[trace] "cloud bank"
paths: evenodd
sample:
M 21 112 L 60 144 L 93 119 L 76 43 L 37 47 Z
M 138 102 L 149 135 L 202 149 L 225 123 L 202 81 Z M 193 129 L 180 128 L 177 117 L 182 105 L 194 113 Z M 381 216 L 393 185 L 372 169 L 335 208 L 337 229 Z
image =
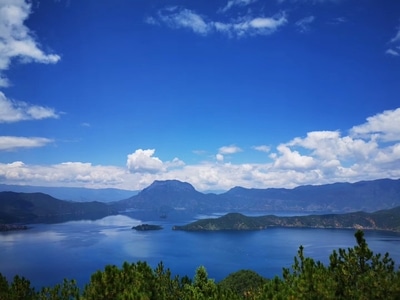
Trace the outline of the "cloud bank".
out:
M 80 162 L 67 162 L 49 166 L 29 165 L 17 161 L 9 164 L 0 164 L 0 182 L 6 182 L 10 184 L 27 184 L 53 186 L 113 187 L 136 190 L 144 188 L 156 180 L 176 179 L 192 183 L 198 190 L 226 190 L 235 186 L 240 186 L 257 188 L 282 187 L 288 188 L 306 184 L 323 184 L 337 182 L 351 182 L 384 178 L 400 178 L 400 108 L 388 110 L 367 118 L 365 123 L 353 126 L 346 135 L 336 131 L 314 131 L 306 133 L 304 137 L 296 137 L 273 148 L 263 145 L 245 149 L 232 145 L 220 147 L 213 159 L 196 164 L 189 165 L 177 158 L 167 161 L 155 156 L 155 149 L 138 149 L 127 155 L 126 167 L 96 165 Z M 257 163 L 240 163 L 224 162 L 224 156 L 228 155 L 234 160 L 235 154 L 244 151 L 259 151 L 266 153 L 265 159 Z M 0 145 L 4 145 L 4 140 L 0 139 Z M 38 140 L 44 143 L 51 142 Z

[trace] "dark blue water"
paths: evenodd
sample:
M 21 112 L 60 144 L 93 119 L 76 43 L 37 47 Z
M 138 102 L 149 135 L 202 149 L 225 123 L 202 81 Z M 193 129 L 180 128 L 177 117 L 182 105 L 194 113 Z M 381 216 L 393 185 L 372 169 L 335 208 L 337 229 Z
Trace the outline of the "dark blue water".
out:
M 35 287 L 50 286 L 59 283 L 65 278 L 77 280 L 80 287 L 88 282 L 91 274 L 97 270 L 102 270 L 106 264 L 122 265 L 124 261 L 132 262 L 147 261 L 154 269 L 161 260 L 175 274 L 193 276 L 197 267 L 204 264 L 210 277 L 218 281 L 231 273 L 243 269 L 251 269 L 266 277 L 271 277 L 282 274 L 282 267 L 290 267 L 300 245 L 305 246 L 305 254 L 326 263 L 333 249 L 353 247 L 355 243 L 354 230 L 308 229 L 298 229 L 278 228 L 248 232 L 191 232 L 173 231 L 171 226 L 188 223 L 194 219 L 161 219 L 146 215 L 141 218 L 137 212 L 134 218 L 124 215 L 112 216 L 96 221 L 76 221 L 58 224 L 39 224 L 26 231 L 4 233 L 0 234 L 0 272 L 10 280 L 16 274 L 27 277 Z M 385 232 L 369 231 L 364 234 L 372 251 L 382 253 L 389 252 L 398 265 L 400 261 L 400 234 Z M 130 228 L 143 222 L 163 225 L 164 229 L 157 231 L 137 232 Z

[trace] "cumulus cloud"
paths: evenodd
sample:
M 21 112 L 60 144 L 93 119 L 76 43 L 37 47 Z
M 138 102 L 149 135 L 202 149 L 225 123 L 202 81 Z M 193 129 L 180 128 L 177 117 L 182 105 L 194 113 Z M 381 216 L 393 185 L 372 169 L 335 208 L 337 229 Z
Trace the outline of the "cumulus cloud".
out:
M 21 148 L 33 148 L 46 146 L 48 144 L 53 142 L 53 140 L 45 138 L 37 137 L 26 137 L 4 136 L 0 136 L 0 151 L 6 151 L 15 150 Z
M 254 17 L 249 14 L 228 22 L 224 21 L 214 21 L 189 9 L 174 6 L 159 11 L 156 17 L 150 17 L 146 19 L 147 23 L 152 25 L 159 24 L 166 24 L 168 27 L 176 29 L 185 28 L 204 36 L 214 32 L 221 33 L 231 37 L 240 37 L 256 35 L 265 35 L 273 33 L 280 27 L 287 23 L 286 13 L 277 14 L 271 17 L 266 17 L 262 16 Z M 248 4 L 254 1 L 238 1 L 242 3 L 246 2 Z
M 26 2 L 23 0 L 4 0 L 0 2 L 0 87 L 5 87 L 9 85 L 8 79 L 4 76 L 3 71 L 8 69 L 13 59 L 17 59 L 24 63 L 33 61 L 36 62 L 49 64 L 50 63 L 55 63 L 60 60 L 60 56 L 53 54 L 47 54 L 42 51 L 39 44 L 35 39 L 29 29 L 23 24 L 31 12 L 31 4 Z
M 311 22 L 314 22 L 315 18 L 314 16 L 310 16 L 303 18 L 297 21 L 295 24 L 300 32 L 304 33 L 308 31 L 309 31 Z
M 218 152 L 216 155 L 216 160 L 222 162 L 224 159 L 224 155 L 226 155 L 233 154 L 244 151 L 242 149 L 234 145 L 229 145 L 231 146 L 226 146 L 220 147 Z
M 355 126 L 350 131 L 353 136 L 363 137 L 365 138 L 374 137 L 381 140 L 386 141 L 400 141 L 400 108 L 392 110 L 388 110 L 373 116 L 367 118 L 367 122 L 363 124 Z
M 282 144 L 277 147 L 279 153 L 278 155 L 274 153 L 269 156 L 275 160 L 274 167 L 280 169 L 289 169 L 296 170 L 309 169 L 315 166 L 315 161 L 313 157 L 302 155 L 297 151 L 294 151 L 287 146 Z
M 158 157 L 154 157 L 155 149 L 149 149 L 145 150 L 141 149 L 137 149 L 134 153 L 127 155 L 127 166 L 130 172 L 143 173 L 157 173 L 165 171 L 165 168 L 162 161 Z
M 218 189 L 223 190 L 238 186 L 258 188 L 277 187 L 289 188 L 306 184 L 322 184 L 347 181 L 351 182 L 384 178 L 400 178 L 400 157 L 399 108 L 382 112 L 367 118 L 365 123 L 354 126 L 345 134 L 338 131 L 314 131 L 306 133 L 303 137 L 296 137 L 269 150 L 266 146 L 257 146 L 252 148 L 262 152 L 268 150 L 270 154 L 257 163 L 224 163 L 224 155 L 233 155 L 243 149 L 234 145 L 220 147 L 215 157 L 207 161 L 189 165 L 177 158 L 167 162 L 155 157 L 155 149 L 139 149 L 128 155 L 127 168 L 96 165 L 80 162 L 67 162 L 49 166 L 25 164 L 19 161 L 8 164 L 0 164 L 0 181 L 12 184 L 22 184 L 58 186 L 113 187 L 138 190 L 144 188 L 156 180 L 176 179 L 192 183 L 198 190 Z
M 300 147 L 312 151 L 312 155 L 321 159 L 330 160 L 356 158 L 368 159 L 377 148 L 378 146 L 374 140 L 365 141 L 361 139 L 354 139 L 349 136 L 342 137 L 338 131 L 318 131 L 314 132 L 309 132 L 305 138 L 296 138 L 285 145 L 293 147 Z
M 4 93 L 0 92 L 0 123 L 9 123 L 21 121 L 26 120 L 38 120 L 48 118 L 58 118 L 59 116 L 54 109 L 46 107 L 36 105 L 32 105 L 25 102 L 19 101 L 14 101 L 7 98 Z

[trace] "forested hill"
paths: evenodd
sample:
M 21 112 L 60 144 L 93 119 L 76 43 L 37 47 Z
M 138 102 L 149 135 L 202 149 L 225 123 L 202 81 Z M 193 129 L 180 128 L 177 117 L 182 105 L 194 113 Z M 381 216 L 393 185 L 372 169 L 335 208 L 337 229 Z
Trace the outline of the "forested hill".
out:
M 69 220 L 89 218 L 90 219 L 100 218 L 114 213 L 112 207 L 100 202 L 88 202 L 82 203 L 65 201 L 54 198 L 46 194 L 40 193 L 26 193 L 4 192 L 0 192 L 0 223 L 25 223 L 48 222 L 60 222 Z
M 182 226 L 174 226 L 173 230 L 197 231 L 242 230 L 256 230 L 265 229 L 273 227 L 297 227 L 320 228 L 339 228 L 366 229 L 383 230 L 400 232 L 400 206 L 392 209 L 378 211 L 373 213 L 359 212 L 343 214 L 332 214 L 286 217 L 280 217 L 272 215 L 253 217 L 246 216 L 239 213 L 230 213 L 218 218 L 210 219 L 204 219 Z

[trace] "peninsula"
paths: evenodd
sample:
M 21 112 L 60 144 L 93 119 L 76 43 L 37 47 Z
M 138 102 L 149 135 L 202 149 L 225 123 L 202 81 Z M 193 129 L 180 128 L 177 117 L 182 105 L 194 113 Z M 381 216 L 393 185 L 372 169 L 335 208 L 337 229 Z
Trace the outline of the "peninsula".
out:
M 174 226 L 172 230 L 195 231 L 218 231 L 229 230 L 233 231 L 256 230 L 260 230 L 275 227 L 321 228 L 355 229 L 366 230 L 382 230 L 387 231 L 400 232 L 400 206 L 395 208 L 386 210 L 381 210 L 373 213 L 359 212 L 340 214 L 310 215 L 306 216 L 281 217 L 270 215 L 251 217 L 238 213 L 230 213 L 218 218 L 211 218 L 199 220 L 183 226 Z

